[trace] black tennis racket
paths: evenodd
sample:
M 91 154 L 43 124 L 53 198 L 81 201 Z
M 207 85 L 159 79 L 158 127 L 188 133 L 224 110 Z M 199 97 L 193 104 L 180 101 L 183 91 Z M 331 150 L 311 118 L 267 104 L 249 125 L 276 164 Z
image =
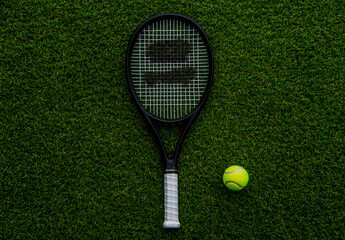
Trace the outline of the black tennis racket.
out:
M 126 67 L 127 79 L 133 96 L 139 108 L 145 117 L 157 139 L 164 157 L 165 169 L 164 179 L 165 183 L 165 220 L 163 224 L 163 228 L 179 228 L 178 209 L 178 188 L 177 161 L 182 143 L 190 126 L 204 104 L 210 90 L 213 79 L 213 57 L 211 47 L 207 35 L 199 25 L 191 19 L 177 14 L 163 14 L 152 17 L 140 25 L 132 35 L 127 52 Z M 178 123 L 185 123 L 185 128 L 179 140 L 173 157 L 169 158 L 161 138 L 154 124 L 174 125 Z

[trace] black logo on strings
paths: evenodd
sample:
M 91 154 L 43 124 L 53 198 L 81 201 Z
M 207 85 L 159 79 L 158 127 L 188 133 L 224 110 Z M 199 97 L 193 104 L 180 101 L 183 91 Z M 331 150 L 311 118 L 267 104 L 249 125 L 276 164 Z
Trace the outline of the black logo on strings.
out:
M 190 43 L 184 40 L 160 40 L 148 46 L 147 54 L 148 60 L 152 63 L 182 63 L 186 62 L 189 55 L 192 47 Z M 193 67 L 185 66 L 181 66 L 168 71 L 146 72 L 144 75 L 146 83 L 151 86 L 157 83 L 161 82 L 176 83 L 176 82 L 183 83 L 187 83 L 193 79 L 194 79 L 196 72 Z

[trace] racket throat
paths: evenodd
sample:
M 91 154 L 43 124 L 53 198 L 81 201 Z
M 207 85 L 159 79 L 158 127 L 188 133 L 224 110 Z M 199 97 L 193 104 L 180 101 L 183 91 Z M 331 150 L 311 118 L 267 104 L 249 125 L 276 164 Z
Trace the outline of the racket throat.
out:
M 169 159 L 169 158 L 165 156 L 165 173 L 177 173 L 177 158 Z

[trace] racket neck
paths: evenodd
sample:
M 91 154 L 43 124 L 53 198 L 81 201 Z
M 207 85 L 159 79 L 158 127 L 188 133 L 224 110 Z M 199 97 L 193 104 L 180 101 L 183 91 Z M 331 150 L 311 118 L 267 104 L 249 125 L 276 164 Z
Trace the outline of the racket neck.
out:
M 165 153 L 165 173 L 177 173 L 177 158 L 169 159 L 166 155 Z

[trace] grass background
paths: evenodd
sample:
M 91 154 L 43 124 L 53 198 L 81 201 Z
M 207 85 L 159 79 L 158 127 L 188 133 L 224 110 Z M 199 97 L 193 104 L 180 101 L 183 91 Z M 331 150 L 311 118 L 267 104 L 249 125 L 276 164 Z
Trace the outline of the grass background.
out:
M 149 1 L 13 1 L 1 0 L 0 6 L 0 239 L 7 239 L 215 239 L 336 239 L 345 238 L 344 225 L 344 182 L 345 100 L 344 71 L 345 3 L 341 1 Z M 130 96 L 125 74 L 125 57 L 128 41 L 132 33 L 141 22 L 154 15 L 169 12 L 180 13 L 192 18 L 202 26 L 209 36 L 214 53 L 215 65 L 215 81 L 208 102 L 192 127 L 183 145 L 179 165 L 179 191 L 181 229 L 177 231 L 162 230 L 164 210 L 163 169 L 159 152 L 153 138 Z M 222 184 L 222 174 L 225 168 L 234 164 L 242 165 L 248 170 L 251 180 L 245 190 L 236 193 L 228 191 Z M 171 135 L 167 129 L 162 136 L 169 139 Z

